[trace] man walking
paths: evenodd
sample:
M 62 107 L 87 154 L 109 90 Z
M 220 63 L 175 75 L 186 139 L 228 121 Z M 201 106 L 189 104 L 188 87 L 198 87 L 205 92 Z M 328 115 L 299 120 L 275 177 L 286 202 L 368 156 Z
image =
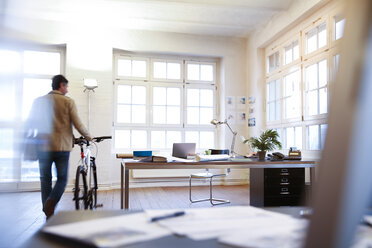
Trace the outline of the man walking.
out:
M 78 117 L 77 110 L 74 100 L 64 95 L 68 92 L 68 80 L 62 75 L 57 75 L 52 78 L 52 91 L 46 95 L 38 98 L 34 101 L 28 120 L 28 126 L 29 130 L 36 131 L 39 144 L 38 153 L 40 175 L 43 210 L 47 218 L 51 217 L 54 213 L 55 207 L 64 192 L 67 183 L 68 169 L 68 165 L 70 152 L 73 146 L 73 136 L 72 125 L 77 129 L 79 133 L 87 139 L 92 140 L 91 136 Z M 57 182 L 52 189 L 52 174 L 51 169 L 54 161 L 57 172 Z

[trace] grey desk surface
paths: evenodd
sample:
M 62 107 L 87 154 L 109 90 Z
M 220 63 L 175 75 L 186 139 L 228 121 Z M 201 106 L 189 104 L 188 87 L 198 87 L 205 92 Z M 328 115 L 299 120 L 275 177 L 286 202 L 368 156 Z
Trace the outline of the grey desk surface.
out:
M 145 248 L 168 247 L 186 248 L 193 247 L 209 248 L 214 247 L 226 248 L 230 246 L 219 243 L 215 239 L 200 241 L 195 241 L 188 238 L 172 235 L 158 239 L 125 246 L 131 248 Z M 80 211 L 60 212 L 51 218 L 46 225 L 50 226 L 53 225 L 69 223 L 85 220 L 115 216 L 132 213 L 136 211 L 115 210 L 110 211 Z M 42 233 L 39 231 L 21 246 L 23 247 L 36 247 L 40 248 L 47 247 L 87 247 L 87 246 L 73 241 Z M 273 207 L 264 209 L 289 214 L 296 217 L 300 217 L 300 211 L 304 209 L 310 209 L 305 207 Z

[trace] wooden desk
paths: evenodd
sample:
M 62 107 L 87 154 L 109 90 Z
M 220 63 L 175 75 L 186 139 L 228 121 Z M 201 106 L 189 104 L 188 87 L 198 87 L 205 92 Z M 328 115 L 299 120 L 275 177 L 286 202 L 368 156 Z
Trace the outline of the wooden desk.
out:
M 142 162 L 136 162 L 132 160 L 126 161 L 124 158 L 121 164 L 121 210 L 125 205 L 125 209 L 129 209 L 129 174 L 130 170 L 140 169 L 142 170 L 151 169 L 149 170 L 158 169 L 224 169 L 228 168 L 233 169 L 255 169 L 278 168 L 310 168 L 310 179 L 312 183 L 315 176 L 315 161 L 302 160 L 300 161 L 289 160 L 285 161 L 259 161 L 256 159 L 252 159 L 245 161 L 222 161 L 200 162 L 174 162 L 164 163 Z M 253 183 L 261 183 L 256 180 L 252 180 Z M 256 185 L 251 185 L 251 187 Z M 122 196 L 125 195 L 125 198 Z M 251 180 L 251 174 L 250 177 Z

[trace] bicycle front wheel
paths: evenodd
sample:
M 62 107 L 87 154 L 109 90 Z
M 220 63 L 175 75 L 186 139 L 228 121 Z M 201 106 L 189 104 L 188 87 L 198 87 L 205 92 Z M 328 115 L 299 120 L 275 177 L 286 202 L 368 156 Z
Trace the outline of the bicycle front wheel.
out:
M 91 171 L 92 175 L 93 183 L 91 190 L 91 196 L 92 198 L 90 202 L 90 209 L 96 208 L 97 206 L 97 192 L 98 188 L 97 179 L 97 175 L 96 166 L 94 161 L 95 160 L 91 161 Z
M 88 194 L 87 189 L 86 174 L 84 170 L 83 166 L 78 166 L 76 173 L 76 175 L 74 193 L 75 206 L 76 210 L 83 209 L 87 209 L 88 207 Z

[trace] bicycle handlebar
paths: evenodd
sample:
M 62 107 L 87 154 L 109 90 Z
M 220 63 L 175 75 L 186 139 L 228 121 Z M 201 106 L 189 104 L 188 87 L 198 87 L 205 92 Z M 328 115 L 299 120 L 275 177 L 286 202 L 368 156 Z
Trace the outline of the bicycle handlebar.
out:
M 78 137 L 80 138 L 74 138 L 74 144 L 80 145 L 87 144 L 88 146 L 89 142 L 89 141 L 83 137 Z M 98 136 L 100 137 L 96 137 L 92 138 L 92 141 L 95 142 L 100 142 L 106 139 L 112 139 L 112 136 Z

